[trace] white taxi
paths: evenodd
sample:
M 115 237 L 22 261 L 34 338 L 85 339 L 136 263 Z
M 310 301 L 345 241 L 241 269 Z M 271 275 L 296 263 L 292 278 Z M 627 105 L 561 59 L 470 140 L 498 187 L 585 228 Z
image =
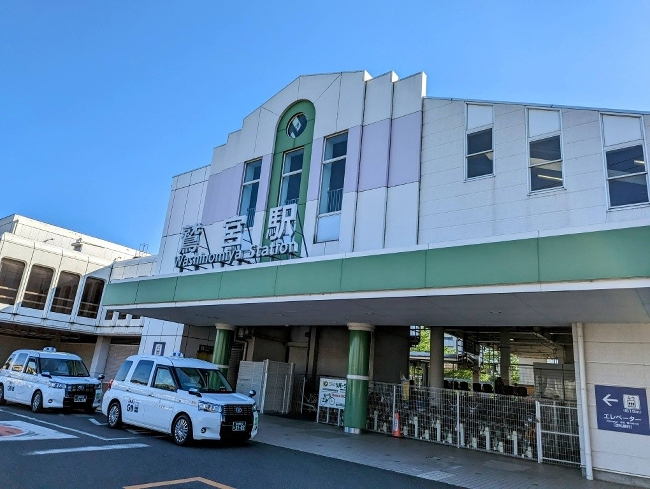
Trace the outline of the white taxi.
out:
M 176 445 L 184 445 L 195 439 L 246 441 L 258 433 L 258 415 L 255 402 L 251 397 L 256 393 L 251 390 L 248 396 L 234 392 L 221 371 L 212 363 L 192 358 L 185 358 L 177 352 L 171 357 L 144 355 L 134 355 L 127 358 L 111 381 L 102 401 L 102 411 L 107 417 L 107 423 L 110 428 L 119 427 L 122 423 L 171 434 Z
M 91 378 L 85 365 L 80 357 L 70 353 L 58 352 L 52 347 L 47 347 L 43 350 L 18 350 L 12 353 L 0 369 L 0 404 L 10 401 L 31 406 L 32 411 L 39 412 L 46 408 L 80 408 L 89 413 L 94 412 L 101 402 L 101 381 L 104 377 L 100 375 L 98 379 Z

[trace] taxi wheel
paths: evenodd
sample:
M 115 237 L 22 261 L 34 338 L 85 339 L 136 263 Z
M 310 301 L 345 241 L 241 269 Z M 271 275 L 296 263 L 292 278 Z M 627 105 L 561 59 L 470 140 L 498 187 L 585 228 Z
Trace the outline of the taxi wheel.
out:
M 32 398 L 31 404 L 31 408 L 32 412 L 36 413 L 44 411 L 43 410 L 43 399 L 41 391 L 37 390 L 34 394 Z
M 109 428 L 118 428 L 121 424 L 121 408 L 119 402 L 115 401 L 110 404 L 108 409 L 107 416 L 107 424 Z
M 178 445 L 187 445 L 192 439 L 192 427 L 190 418 L 184 414 L 180 414 L 174 421 L 172 428 L 172 434 L 174 442 Z
M 3 384 L 0 384 L 0 405 L 4 405 L 6 402 L 4 395 L 4 388 Z

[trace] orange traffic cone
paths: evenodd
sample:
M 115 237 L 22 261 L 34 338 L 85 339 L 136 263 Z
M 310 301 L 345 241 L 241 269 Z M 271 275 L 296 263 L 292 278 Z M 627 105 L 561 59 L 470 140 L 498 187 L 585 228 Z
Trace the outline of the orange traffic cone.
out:
M 395 412 L 393 420 L 392 436 L 395 437 L 402 437 L 401 430 L 399 416 L 399 412 Z

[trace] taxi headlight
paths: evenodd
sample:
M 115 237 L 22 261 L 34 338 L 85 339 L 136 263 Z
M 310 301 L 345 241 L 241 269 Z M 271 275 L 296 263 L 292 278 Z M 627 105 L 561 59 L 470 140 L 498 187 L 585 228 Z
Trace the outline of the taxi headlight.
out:
M 48 383 L 48 387 L 58 389 L 66 389 L 66 385 L 62 383 L 53 381 L 49 381 Z
M 221 413 L 222 411 L 222 406 L 220 405 L 207 402 L 203 401 L 199 401 L 198 405 L 198 409 L 202 411 L 217 413 Z

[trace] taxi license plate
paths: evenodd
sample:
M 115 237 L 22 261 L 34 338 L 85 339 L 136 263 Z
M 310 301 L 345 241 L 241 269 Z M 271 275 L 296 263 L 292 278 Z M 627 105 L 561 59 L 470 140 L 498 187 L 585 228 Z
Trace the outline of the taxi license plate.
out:
M 87 398 L 85 395 L 75 395 L 74 398 L 74 402 L 79 402 L 77 403 L 86 402 Z
M 232 429 L 232 431 L 245 431 L 246 427 L 246 423 L 242 421 L 240 422 L 233 422 Z

